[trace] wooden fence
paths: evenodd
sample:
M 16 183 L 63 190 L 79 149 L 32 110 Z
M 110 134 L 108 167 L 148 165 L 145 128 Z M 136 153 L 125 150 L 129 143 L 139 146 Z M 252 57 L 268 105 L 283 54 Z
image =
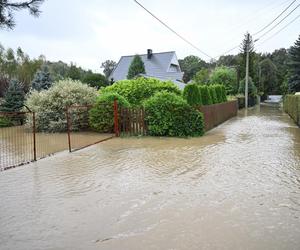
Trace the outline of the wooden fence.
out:
M 119 128 L 122 135 L 130 135 L 128 136 L 135 135 L 146 135 L 147 133 L 147 127 L 145 121 L 145 110 L 142 108 L 121 108 L 120 111 L 120 128 Z
M 238 108 L 238 104 L 237 101 L 231 101 L 223 103 L 222 103 L 204 106 L 199 107 L 198 110 L 203 113 L 204 117 L 205 127 L 205 131 L 207 131 L 213 128 L 231 118 L 237 115 Z

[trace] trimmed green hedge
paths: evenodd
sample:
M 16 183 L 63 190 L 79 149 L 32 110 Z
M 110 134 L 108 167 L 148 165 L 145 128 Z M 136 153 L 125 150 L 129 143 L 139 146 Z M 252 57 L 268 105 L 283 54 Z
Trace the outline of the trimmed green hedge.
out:
M 5 117 L 0 117 L 0 128 L 3 127 L 8 127 L 13 126 L 13 124 L 11 120 Z
M 205 105 L 209 105 L 213 104 L 213 102 L 209 89 L 207 85 L 200 85 L 199 87 L 201 95 L 202 100 L 202 104 Z
M 192 107 L 181 97 L 173 93 L 162 92 L 156 94 L 144 102 L 145 112 L 146 110 L 146 115 L 145 119 L 148 126 L 149 135 L 156 136 L 176 136 L 181 137 L 194 136 L 198 136 L 203 135 L 204 131 L 204 126 L 203 115 L 198 111 Z
M 153 78 L 149 78 L 139 77 L 139 78 L 128 80 L 122 80 L 117 82 L 112 85 L 107 87 L 100 90 L 100 93 L 114 92 L 122 96 L 127 99 L 130 104 L 134 106 L 139 106 L 147 99 L 154 95 L 155 93 L 165 91 L 179 95 L 183 94 L 180 90 L 173 82 L 167 81 L 164 82 Z
M 107 93 L 103 94 L 98 97 L 94 107 L 89 111 L 89 118 L 90 126 L 94 129 L 99 132 L 105 132 L 112 133 L 114 130 L 114 109 L 113 111 L 114 100 L 116 99 L 118 103 L 118 107 L 129 107 L 130 105 L 128 101 L 122 96 L 116 93 Z
M 202 104 L 202 100 L 200 90 L 197 84 L 193 83 L 189 84 L 187 84 L 184 89 L 183 94 L 184 99 L 186 100 L 189 105 L 194 106 L 201 106 Z
M 284 97 L 283 108 L 284 106 L 284 111 L 289 114 L 292 119 L 300 126 L 300 95 L 287 95 Z
M 213 105 L 214 104 L 218 103 L 218 100 L 215 87 L 212 85 L 208 87 L 209 91 L 212 101 Z

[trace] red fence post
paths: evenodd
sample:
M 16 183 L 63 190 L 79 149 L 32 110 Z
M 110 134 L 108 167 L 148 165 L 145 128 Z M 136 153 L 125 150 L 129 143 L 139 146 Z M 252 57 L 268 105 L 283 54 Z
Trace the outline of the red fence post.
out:
M 66 107 L 66 111 L 67 127 L 68 143 L 69 152 L 73 151 L 72 150 L 71 145 L 70 128 L 70 122 L 69 111 L 69 107 Z
M 33 145 L 34 161 L 38 160 L 37 159 L 36 148 L 36 123 L 35 116 L 35 112 L 32 113 L 33 123 Z
M 118 119 L 119 121 L 118 116 L 118 104 L 116 98 L 114 101 L 114 130 L 116 137 L 119 137 L 119 123 Z

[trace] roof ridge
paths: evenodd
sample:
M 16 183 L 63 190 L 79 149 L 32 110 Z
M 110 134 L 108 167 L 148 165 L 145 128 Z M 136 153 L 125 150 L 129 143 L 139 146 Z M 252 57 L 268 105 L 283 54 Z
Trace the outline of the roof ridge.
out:
M 158 52 L 154 53 L 153 51 L 152 55 L 159 54 L 173 53 L 177 53 L 174 51 L 167 51 L 165 52 Z M 129 55 L 121 56 L 121 58 L 124 57 L 132 57 L 136 55 L 142 56 L 146 56 L 148 54 L 135 54 L 133 55 Z

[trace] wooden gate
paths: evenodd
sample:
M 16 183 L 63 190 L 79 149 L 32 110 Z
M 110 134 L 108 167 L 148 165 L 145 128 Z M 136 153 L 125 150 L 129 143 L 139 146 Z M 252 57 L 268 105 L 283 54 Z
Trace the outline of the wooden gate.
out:
M 122 135 L 134 135 L 132 136 L 141 135 L 146 135 L 147 133 L 147 127 L 145 121 L 145 110 L 142 108 L 121 108 L 120 111 L 120 128 L 119 128 Z

